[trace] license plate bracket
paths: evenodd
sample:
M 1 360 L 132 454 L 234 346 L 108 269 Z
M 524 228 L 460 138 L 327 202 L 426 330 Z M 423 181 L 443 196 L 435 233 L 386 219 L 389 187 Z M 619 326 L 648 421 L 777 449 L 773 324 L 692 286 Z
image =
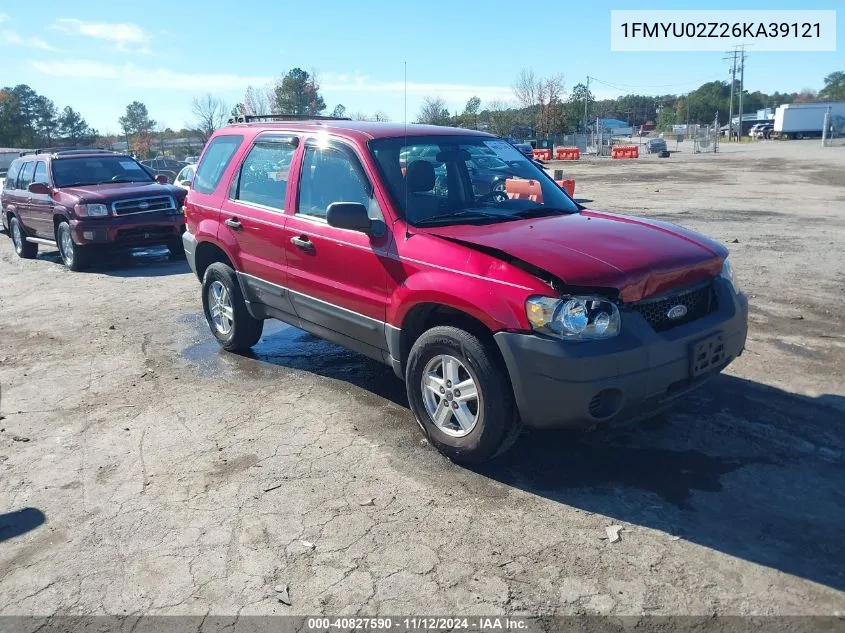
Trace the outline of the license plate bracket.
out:
M 723 334 L 719 332 L 690 344 L 690 377 L 695 378 L 712 370 L 722 365 L 726 358 Z

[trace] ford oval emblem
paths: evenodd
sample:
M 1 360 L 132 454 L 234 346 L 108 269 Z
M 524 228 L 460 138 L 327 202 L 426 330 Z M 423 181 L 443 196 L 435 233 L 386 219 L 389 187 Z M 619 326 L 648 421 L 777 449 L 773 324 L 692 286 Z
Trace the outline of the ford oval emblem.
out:
M 148 202 L 144 201 L 141 201 L 138 206 L 142 210 L 147 210 L 149 207 L 150 206 Z
M 676 320 L 682 318 L 688 313 L 688 309 L 684 304 L 680 304 L 672 307 L 667 311 L 666 315 L 668 319 Z

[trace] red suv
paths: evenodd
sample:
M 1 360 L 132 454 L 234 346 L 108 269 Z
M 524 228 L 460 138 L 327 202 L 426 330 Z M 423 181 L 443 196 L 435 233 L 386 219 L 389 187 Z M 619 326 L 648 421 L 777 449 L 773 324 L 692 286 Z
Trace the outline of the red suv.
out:
M 245 351 L 260 339 L 264 318 L 279 319 L 390 365 L 406 383 L 410 407 L 430 441 L 455 461 L 480 462 L 508 449 L 523 423 L 534 427 L 581 427 L 652 413 L 720 371 L 744 350 L 747 327 L 747 298 L 736 289 L 724 246 L 696 233 L 665 223 L 587 210 L 572 200 L 546 173 L 507 142 L 485 133 L 441 127 L 326 120 L 306 122 L 233 124 L 218 131 L 204 149 L 186 205 L 185 249 L 190 265 L 201 281 L 204 312 L 212 332 L 226 350 Z M 493 157 L 505 178 L 505 188 L 479 191 L 472 178 L 479 157 Z
M 99 251 L 166 244 L 177 257 L 183 254 L 181 233 L 184 228 L 182 205 L 186 193 L 181 187 L 167 185 L 165 176 L 155 177 L 131 157 L 103 150 L 85 149 L 51 150 L 27 153 L 11 163 L 0 198 L 3 226 L 8 230 L 17 254 L 25 259 L 37 256 L 39 244 L 57 247 L 65 266 L 75 271 L 83 269 Z

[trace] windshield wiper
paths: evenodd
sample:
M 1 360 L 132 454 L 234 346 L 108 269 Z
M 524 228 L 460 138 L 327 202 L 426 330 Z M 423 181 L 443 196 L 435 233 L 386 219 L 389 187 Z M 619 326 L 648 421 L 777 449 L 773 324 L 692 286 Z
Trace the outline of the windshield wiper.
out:
M 422 226 L 433 223 L 436 223 L 454 218 L 494 219 L 501 221 L 507 221 L 517 219 L 512 216 L 495 213 L 486 212 L 482 210 L 464 209 L 458 211 L 440 214 L 422 219 L 415 223 L 416 226 Z
M 550 207 L 535 207 L 537 208 L 528 209 L 517 212 L 514 215 L 520 218 L 532 218 L 548 216 L 567 215 L 575 212 L 573 211 Z

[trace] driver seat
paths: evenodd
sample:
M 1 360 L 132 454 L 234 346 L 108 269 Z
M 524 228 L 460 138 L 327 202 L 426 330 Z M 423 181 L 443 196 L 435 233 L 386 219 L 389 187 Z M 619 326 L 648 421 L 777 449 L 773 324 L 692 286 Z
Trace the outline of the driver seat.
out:
M 439 201 L 433 193 L 436 179 L 434 168 L 430 162 L 423 160 L 417 160 L 410 163 L 407 167 L 405 177 L 405 186 L 407 194 L 407 203 L 406 216 L 415 221 L 427 218 L 439 214 Z

